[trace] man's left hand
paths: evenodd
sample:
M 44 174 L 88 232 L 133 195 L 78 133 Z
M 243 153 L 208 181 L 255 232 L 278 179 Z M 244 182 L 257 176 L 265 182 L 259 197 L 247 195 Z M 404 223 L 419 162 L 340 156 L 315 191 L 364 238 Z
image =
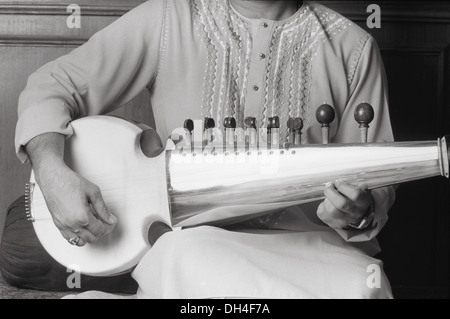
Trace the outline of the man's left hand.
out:
M 335 229 L 342 229 L 346 228 L 351 224 L 357 224 L 361 221 L 371 205 L 373 200 L 371 193 L 366 186 L 355 187 L 341 180 L 338 180 L 333 183 L 329 183 L 326 185 L 324 193 L 326 198 L 319 206 L 317 212 L 318 217 L 326 224 Z

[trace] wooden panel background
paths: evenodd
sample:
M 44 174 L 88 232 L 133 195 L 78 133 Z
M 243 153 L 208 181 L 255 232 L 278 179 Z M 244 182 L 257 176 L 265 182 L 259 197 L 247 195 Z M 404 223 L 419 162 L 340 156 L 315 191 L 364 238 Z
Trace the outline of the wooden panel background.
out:
M 434 139 L 450 132 L 450 98 L 449 93 L 450 55 L 450 3 L 445 1 L 412 2 L 407 1 L 318 1 L 346 15 L 371 33 L 379 43 L 389 79 L 391 114 L 396 140 Z M 71 1 L 0 1 L 0 197 L 0 233 L 6 207 L 23 192 L 23 186 L 29 175 L 29 167 L 20 164 L 16 158 L 13 143 L 14 129 L 17 118 L 16 109 L 18 96 L 25 84 L 27 76 L 41 65 L 71 50 L 82 43 L 98 30 L 143 1 L 105 0 L 76 0 L 82 9 L 82 29 L 70 29 L 66 27 L 66 8 Z M 379 237 L 383 250 L 380 256 L 385 262 L 385 268 L 393 286 L 396 297 L 422 297 L 430 298 L 449 297 L 450 218 L 450 183 L 442 177 L 403 184 L 398 189 L 396 202 L 390 213 L 390 221 Z M 147 92 L 143 93 L 122 110 L 120 114 L 149 124 L 153 124 Z M 371 2 L 381 6 L 381 29 L 367 29 L 366 22 L 368 15 L 366 9 Z

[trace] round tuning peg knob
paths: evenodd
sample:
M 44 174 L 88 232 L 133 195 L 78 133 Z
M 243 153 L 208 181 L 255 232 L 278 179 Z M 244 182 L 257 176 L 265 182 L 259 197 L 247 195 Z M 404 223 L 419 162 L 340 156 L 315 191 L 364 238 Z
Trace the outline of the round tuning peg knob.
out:
M 374 111 L 373 107 L 369 104 L 364 102 L 364 103 L 359 104 L 356 108 L 354 114 L 355 119 L 360 125 L 360 127 L 369 127 L 369 124 L 373 121 L 374 117 Z
M 303 129 L 304 123 L 303 125 L 303 120 L 300 118 L 289 118 L 288 123 L 287 121 L 287 126 L 290 131 L 298 131 Z
M 191 150 L 192 146 L 192 133 L 194 129 L 194 124 L 193 120 L 189 119 L 185 120 L 183 127 L 187 131 L 185 137 L 184 135 L 185 141 L 185 143 L 184 143 L 187 150 Z
M 207 117 L 205 119 L 204 125 L 204 129 L 206 130 L 211 128 L 215 128 L 215 123 L 214 119 Z
M 193 120 L 189 119 L 187 119 L 186 121 L 185 119 L 184 126 L 182 126 L 190 132 L 190 133 L 192 132 L 194 128 L 194 124 Z
M 359 127 L 361 130 L 361 142 L 363 143 L 367 143 L 368 137 L 368 132 L 369 124 L 373 121 L 374 117 L 374 110 L 372 106 L 370 104 L 363 102 L 356 107 L 354 114 L 355 120 L 359 123 Z
M 304 126 L 304 121 L 300 118 L 289 118 L 287 125 L 289 132 L 289 143 L 297 145 L 301 145 L 301 130 L 302 130 Z
M 333 107 L 325 103 L 318 107 L 316 114 L 316 119 L 317 117 L 318 122 L 322 124 L 322 143 L 324 144 L 328 144 L 329 142 L 329 132 L 330 124 L 334 121 L 335 117 L 335 111 Z
M 230 128 L 235 129 L 236 127 L 236 121 L 234 117 L 226 117 L 224 120 L 224 127 L 226 128 Z
M 268 128 L 271 129 L 280 128 L 280 121 L 278 116 L 273 116 L 275 117 L 270 117 L 268 120 Z
M 317 108 L 316 117 L 318 121 L 318 122 L 322 124 L 322 127 L 329 127 L 332 122 L 334 121 L 335 117 L 335 112 L 333 107 L 327 104 L 323 104 Z
M 247 128 L 251 128 L 256 129 L 256 118 L 254 117 L 246 117 L 244 120 L 244 126 Z

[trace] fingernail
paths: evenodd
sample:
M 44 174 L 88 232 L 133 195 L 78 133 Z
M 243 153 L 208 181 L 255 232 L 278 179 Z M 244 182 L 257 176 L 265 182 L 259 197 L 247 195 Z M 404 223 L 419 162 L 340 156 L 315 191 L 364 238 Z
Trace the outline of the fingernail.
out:
M 327 182 L 325 185 L 325 187 L 331 187 L 332 185 L 332 183 L 331 182 Z
M 113 224 L 117 223 L 117 219 L 114 215 L 110 214 L 109 218 L 109 222 Z
M 334 184 L 335 184 L 336 187 L 339 187 L 340 184 L 344 182 L 343 181 L 342 179 L 337 179 Z

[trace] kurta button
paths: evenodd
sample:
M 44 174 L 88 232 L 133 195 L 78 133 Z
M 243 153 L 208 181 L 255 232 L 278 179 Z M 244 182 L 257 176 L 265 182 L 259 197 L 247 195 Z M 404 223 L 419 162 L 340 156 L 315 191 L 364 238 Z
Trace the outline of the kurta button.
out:
M 266 57 L 267 56 L 263 53 L 262 53 L 259 55 L 261 59 L 265 59 Z
M 254 91 L 258 91 L 259 89 L 260 88 L 256 85 L 253 86 Z
M 263 23 L 261 25 L 265 28 L 269 27 L 267 26 L 269 25 L 265 22 L 261 22 Z

